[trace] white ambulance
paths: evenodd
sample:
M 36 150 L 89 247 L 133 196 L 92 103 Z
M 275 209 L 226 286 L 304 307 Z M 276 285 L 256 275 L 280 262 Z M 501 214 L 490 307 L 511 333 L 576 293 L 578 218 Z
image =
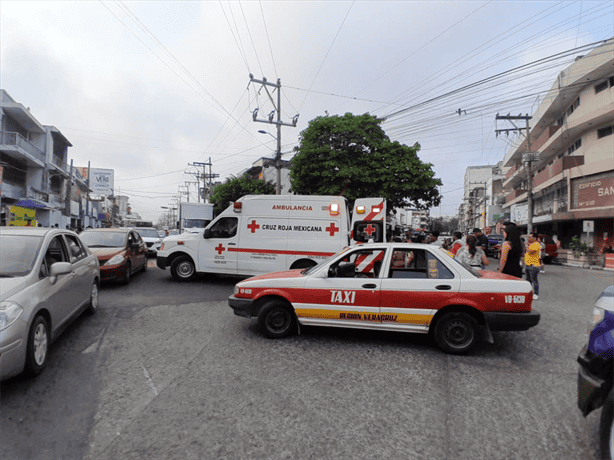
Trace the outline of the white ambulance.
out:
M 357 199 L 351 213 L 345 198 L 340 196 L 256 195 L 247 195 L 232 204 L 208 225 L 202 233 L 194 234 L 185 233 L 165 238 L 157 256 L 157 266 L 162 269 L 169 267 L 173 277 L 178 281 L 190 279 L 197 273 L 213 273 L 247 275 L 254 275 L 290 269 L 311 267 L 334 254 L 344 247 L 361 242 L 381 242 L 385 240 L 386 222 L 386 203 L 384 198 L 369 198 Z

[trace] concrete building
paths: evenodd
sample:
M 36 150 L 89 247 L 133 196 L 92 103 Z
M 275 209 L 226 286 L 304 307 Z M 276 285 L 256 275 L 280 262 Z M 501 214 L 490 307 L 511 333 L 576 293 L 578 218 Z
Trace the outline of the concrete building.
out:
M 493 229 L 497 221 L 505 218 L 502 206 L 504 198 L 502 183 L 504 179 L 502 161 L 495 165 L 470 166 L 466 169 L 464 179 L 464 188 L 463 201 L 459 208 L 459 226 L 462 231 L 472 231 L 475 227 L 483 229 L 489 228 Z
M 60 131 L 53 126 L 42 125 L 30 112 L 30 110 L 14 100 L 5 90 L 0 90 L 0 205 L 1 225 L 26 225 L 29 220 L 32 225 L 68 227 L 78 227 L 84 225 L 96 226 L 96 219 L 87 204 L 88 186 L 75 168 L 72 172 L 68 161 L 68 147 L 73 146 Z
M 275 167 L 275 160 L 270 158 L 262 157 L 254 162 L 251 167 L 239 173 L 238 176 L 248 175 L 252 177 L 276 184 L 277 180 L 277 171 Z M 289 175 L 290 171 L 290 161 L 282 160 L 281 177 L 281 194 L 291 194 L 290 189 L 290 179 Z
M 533 182 L 533 230 L 541 233 L 556 234 L 564 245 L 574 236 L 583 235 L 583 221 L 593 222 L 594 232 L 589 235 L 589 243 L 599 250 L 606 240 L 612 244 L 614 212 L 614 38 L 584 56 L 576 58 L 575 62 L 561 72 L 530 120 L 530 150 L 539 154 L 539 160 L 532 162 Z M 519 146 L 508 151 L 503 162 L 505 167 L 509 167 L 504 184 L 507 193 L 504 211 L 510 213 L 511 219 L 526 228 L 528 212 L 528 185 L 527 164 L 522 161 L 523 154 L 529 151 L 526 137 Z

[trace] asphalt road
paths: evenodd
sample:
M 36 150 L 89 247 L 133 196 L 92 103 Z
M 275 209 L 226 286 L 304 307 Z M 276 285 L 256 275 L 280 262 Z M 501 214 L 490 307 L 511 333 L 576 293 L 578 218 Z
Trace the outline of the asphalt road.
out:
M 481 343 L 470 356 L 445 356 L 427 336 L 322 328 L 302 328 L 301 335 L 281 340 L 268 340 L 257 331 L 255 321 L 233 316 L 226 300 L 238 278 L 202 277 L 190 283 L 176 283 L 151 260 L 148 272 L 136 275 L 129 286 L 103 285 L 98 315 L 80 317 L 52 347 L 48 369 L 36 379 L 17 377 L 0 386 L 0 459 L 303 459 L 352 458 L 473 459 L 597 459 L 598 412 L 584 420 L 576 406 L 576 360 L 596 296 L 614 280 L 614 273 L 550 265 L 540 279 L 542 291 L 535 306 L 542 314 L 541 324 L 527 332 L 494 333 L 495 344 Z

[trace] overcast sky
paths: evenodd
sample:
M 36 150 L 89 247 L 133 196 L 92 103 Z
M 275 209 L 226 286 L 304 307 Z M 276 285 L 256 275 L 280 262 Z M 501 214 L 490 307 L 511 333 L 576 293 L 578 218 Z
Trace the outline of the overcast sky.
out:
M 299 113 L 298 127 L 282 127 L 282 151 L 288 160 L 301 132 L 315 116 L 368 112 L 387 119 L 382 126 L 391 139 L 409 145 L 421 143 L 420 159 L 432 163 L 436 176 L 442 179 L 443 206 L 430 212 L 434 216 L 455 214 L 461 201 L 464 171 L 467 166 L 498 163 L 516 140 L 495 135 L 495 114 L 532 113 L 562 69 L 589 50 L 581 47 L 614 37 L 614 1 L 579 1 L 255 1 L 45 1 L 41 2 L 0 0 L 0 85 L 18 102 L 26 106 L 41 124 L 57 126 L 73 145 L 68 152 L 75 165 L 114 169 L 116 194 L 128 195 L 135 212 L 155 221 L 186 181 L 195 181 L 188 163 L 212 161 L 213 171 L 223 179 L 247 169 L 257 158 L 274 156 L 275 139 L 257 131 L 265 129 L 275 134 L 275 126 L 252 122 L 251 112 L 258 106 L 263 116 L 273 109 L 260 85 L 250 84 L 249 76 L 282 82 L 282 120 L 288 122 Z M 195 187 L 190 185 L 191 201 L 196 201 Z

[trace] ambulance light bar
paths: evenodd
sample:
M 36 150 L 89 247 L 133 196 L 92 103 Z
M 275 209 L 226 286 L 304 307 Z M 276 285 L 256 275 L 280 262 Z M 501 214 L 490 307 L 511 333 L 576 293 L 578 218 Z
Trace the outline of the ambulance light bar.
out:
M 356 209 L 357 214 L 364 214 L 366 211 L 365 206 L 364 206 L 360 205 L 362 206 L 357 206 Z
M 383 209 L 378 206 L 373 206 L 372 208 L 372 212 L 375 213 L 380 213 L 382 210 Z
M 331 216 L 335 216 L 339 215 L 340 212 L 339 205 L 338 203 L 331 203 L 329 207 L 330 214 Z
M 241 212 L 242 210 L 242 202 L 234 202 L 233 205 L 233 210 L 236 212 Z

